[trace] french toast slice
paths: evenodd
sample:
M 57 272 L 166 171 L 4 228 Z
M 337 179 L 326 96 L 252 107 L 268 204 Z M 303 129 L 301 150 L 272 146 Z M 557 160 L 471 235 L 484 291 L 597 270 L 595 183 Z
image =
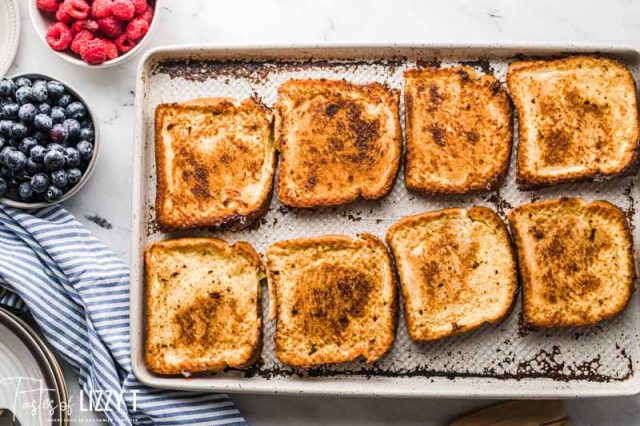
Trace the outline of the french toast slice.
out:
M 573 56 L 558 60 L 514 62 L 510 65 L 507 75 L 508 88 L 517 110 L 519 142 L 517 158 L 517 183 L 524 189 L 540 187 L 565 182 L 608 178 L 634 172 L 638 165 L 639 130 L 636 88 L 633 77 L 627 67 L 617 61 L 605 58 L 585 56 Z
M 486 323 L 497 323 L 509 313 L 517 293 L 517 273 L 515 257 L 506 225 L 493 210 L 483 207 L 474 207 L 469 209 L 453 208 L 403 218 L 388 229 L 386 240 L 391 248 L 398 272 L 404 301 L 404 308 L 407 327 L 411 340 L 424 341 L 434 340 L 470 331 Z
M 320 364 L 348 362 L 361 356 L 369 363 L 376 361 L 390 349 L 394 341 L 397 318 L 397 298 L 395 278 L 391 259 L 383 242 L 370 234 L 361 234 L 357 239 L 336 235 L 276 242 L 267 250 L 267 268 L 270 290 L 270 317 L 276 319 L 275 351 L 279 361 L 289 365 L 307 367 Z
M 464 194 L 472 192 L 492 190 L 498 187 L 507 173 L 512 145 L 512 110 L 508 95 L 494 75 L 477 75 L 471 67 L 409 69 L 404 73 L 405 89 L 404 93 L 406 134 L 405 171 L 405 184 L 409 190 L 430 194 Z
M 557 327 L 590 325 L 614 316 L 623 310 L 632 294 L 636 278 L 636 268 L 632 237 L 625 215 L 617 206 L 605 201 L 587 202 L 579 198 L 540 201 L 510 210 L 508 217 L 517 248 L 520 272 L 523 283 L 523 317 L 525 324 L 536 327 Z
M 252 364 L 259 356 L 262 345 L 262 315 L 260 281 L 266 276 L 260 257 L 248 243 L 240 242 L 230 245 L 222 240 L 214 238 L 181 238 L 156 242 L 145 250 L 146 282 L 146 364 L 153 373 L 166 375 L 207 371 L 218 371 L 228 367 L 241 368 Z
M 217 227 L 225 225 L 246 225 L 266 212 L 271 196 L 276 157 L 272 126 L 273 113 L 258 101 L 253 99 L 246 99 L 238 103 L 229 98 L 204 98 L 185 103 L 162 104 L 157 107 L 155 121 L 155 137 L 157 181 L 156 202 L 156 222 L 162 230 L 186 229 L 196 227 Z
M 319 207 L 346 204 L 359 198 L 376 199 L 383 197 L 390 192 L 396 177 L 401 156 L 402 142 L 399 114 L 399 91 L 388 89 L 380 83 L 360 85 L 338 80 L 289 80 L 279 87 L 275 111 L 275 137 L 280 156 L 278 186 L 279 199 L 286 205 L 296 207 Z

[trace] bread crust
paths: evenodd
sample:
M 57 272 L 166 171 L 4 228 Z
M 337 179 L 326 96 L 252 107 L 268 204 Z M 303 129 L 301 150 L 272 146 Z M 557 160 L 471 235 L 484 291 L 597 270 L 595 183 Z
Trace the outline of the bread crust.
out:
M 317 365 L 348 362 L 363 356 L 368 363 L 373 363 L 389 351 L 393 344 L 397 325 L 398 307 L 396 281 L 391 257 L 382 241 L 373 235 L 360 233 L 356 239 L 341 235 L 327 235 L 320 237 L 281 241 L 274 244 L 267 250 L 267 272 L 272 290 L 269 301 L 275 304 L 276 334 L 276 356 L 283 363 L 304 368 Z M 291 310 L 291 297 L 289 293 L 294 292 L 314 291 L 313 278 L 309 277 L 306 282 L 288 281 L 282 276 L 288 272 L 281 264 L 286 257 L 299 263 L 297 269 L 305 269 L 304 249 L 314 251 L 313 258 L 314 265 L 325 267 L 333 262 L 324 256 L 334 250 L 351 250 L 352 259 L 361 256 L 381 256 L 384 267 L 380 270 L 382 281 L 377 283 L 380 293 L 389 292 L 388 299 L 383 300 L 384 307 L 380 306 L 380 300 L 358 302 L 350 307 L 348 302 L 364 297 L 368 300 L 369 295 L 361 296 L 358 289 L 349 287 L 346 294 L 330 292 L 333 297 L 330 302 L 333 307 L 316 306 L 317 302 L 323 305 L 323 300 L 310 299 L 309 305 L 299 306 L 295 302 L 292 308 L 302 310 L 295 315 L 305 315 L 308 309 L 318 309 L 323 312 L 320 323 L 303 335 L 300 328 L 306 319 L 292 320 L 293 313 L 285 312 L 285 305 Z M 363 341 L 371 338 L 371 319 L 379 316 L 385 324 L 375 323 L 381 341 Z M 346 322 L 345 329 L 341 332 L 333 328 L 333 314 L 339 312 Z M 342 336 L 342 332 L 346 332 L 354 322 L 359 327 L 367 326 L 366 330 L 355 336 Z M 320 293 L 329 289 L 324 280 L 331 280 L 332 275 L 322 275 Z M 311 351 L 303 353 L 298 350 L 300 345 L 305 347 L 311 343 Z M 312 343 L 318 335 L 322 335 L 325 345 Z M 346 281 L 337 281 L 338 289 L 343 284 L 348 287 L 348 279 L 343 277 Z M 343 260 L 341 267 L 349 269 L 351 265 Z M 355 268 L 351 268 L 353 273 L 366 272 Z M 370 311 L 373 307 L 376 302 L 380 310 Z M 369 254 L 362 252 L 363 249 L 370 250 Z M 287 285 L 287 298 L 283 293 Z M 334 347 L 329 351 L 325 351 L 326 347 Z M 354 308 L 359 314 L 353 314 Z M 294 259 L 299 254 L 302 258 Z
M 624 213 L 616 206 L 608 201 L 600 200 L 587 202 L 580 198 L 560 198 L 562 199 L 546 200 L 517 207 L 509 212 L 508 219 L 517 249 L 519 269 L 523 285 L 523 304 L 522 315 L 523 321 L 527 326 L 547 328 L 556 327 L 572 327 L 592 325 L 616 316 L 625 309 L 632 295 L 637 277 L 637 267 L 634 254 L 632 233 Z M 624 236 L 624 259 L 629 268 L 623 275 L 626 293 L 619 304 L 607 312 L 585 318 L 586 315 L 575 314 L 579 319 L 566 319 L 562 313 L 544 316 L 538 315 L 537 307 L 532 296 L 535 283 L 532 270 L 527 258 L 526 238 L 519 223 L 525 216 L 530 219 L 538 214 L 556 214 L 560 211 L 572 213 L 576 215 L 600 215 L 608 220 L 621 231 Z M 573 237 L 571 244 L 577 246 L 584 243 Z M 587 308 L 597 310 L 597 305 Z M 597 232 L 598 228 L 594 228 L 593 235 Z M 569 257 L 564 261 L 572 261 Z M 546 237 L 540 236 L 541 240 Z
M 412 340 L 418 342 L 433 341 L 472 331 L 486 324 L 495 324 L 500 322 L 511 312 L 516 299 L 518 288 L 518 282 L 516 270 L 516 254 L 505 224 L 494 211 L 485 207 L 475 206 L 469 209 L 451 208 L 405 217 L 394 224 L 387 230 L 386 241 L 390 248 L 397 268 L 404 305 L 405 319 L 409 335 Z M 420 327 L 417 321 L 423 316 L 422 312 L 416 313 L 409 302 L 421 296 L 410 289 L 414 286 L 412 274 L 408 274 L 407 270 L 419 270 L 425 265 L 419 264 L 409 264 L 410 260 L 406 257 L 406 248 L 397 238 L 401 238 L 400 233 L 407 229 L 415 231 L 412 241 L 416 245 L 420 239 L 419 226 L 450 220 L 458 220 L 466 218 L 487 224 L 492 233 L 497 234 L 501 244 L 505 245 L 508 251 L 510 265 L 507 269 L 508 276 L 506 281 L 505 296 L 506 301 L 494 315 L 489 314 L 482 316 L 480 320 L 471 323 L 459 324 L 457 320 L 448 320 L 453 326 L 445 331 L 436 331 L 430 328 Z M 450 263 L 450 259 L 438 258 L 438 262 L 444 265 Z M 455 283 L 459 287 L 467 283 Z M 426 315 L 437 315 L 434 311 Z M 444 303 L 456 303 L 450 301 Z
M 272 133 L 273 117 L 271 110 L 256 99 L 246 99 L 237 104 L 233 98 L 202 98 L 183 103 L 171 103 L 157 105 L 155 116 L 155 132 L 156 138 L 155 149 L 157 177 L 156 196 L 156 221 L 159 228 L 164 231 L 170 231 L 201 227 L 226 228 L 233 226 L 246 226 L 264 215 L 268 209 L 271 200 L 277 155 Z M 252 205 L 246 205 L 242 213 L 220 205 L 208 212 L 204 212 L 202 208 L 197 205 L 192 205 L 190 214 L 177 213 L 174 208 L 165 208 L 166 201 L 172 197 L 164 171 L 171 167 L 164 154 L 167 147 L 166 142 L 162 136 L 165 113 L 174 111 L 180 111 L 197 113 L 228 114 L 245 111 L 262 114 L 268 122 L 269 139 L 265 141 L 265 161 L 262 166 L 269 172 L 267 176 L 258 201 Z M 197 203 L 195 199 L 189 198 L 181 201 L 181 203 Z M 209 165 L 209 169 L 199 172 L 206 175 L 214 172 Z M 180 188 L 180 197 L 185 196 L 186 188 Z M 241 187 L 245 182 L 237 182 L 236 188 Z
M 211 249 L 219 251 L 230 257 L 236 255 L 245 257 L 264 275 L 264 267 L 261 257 L 249 243 L 242 241 L 231 245 L 221 239 L 210 237 L 188 237 L 159 241 L 148 246 L 145 250 L 145 275 L 146 279 L 145 292 L 145 334 L 145 361 L 149 370 L 157 374 L 166 375 L 189 374 L 201 372 L 213 372 L 222 370 L 228 367 L 235 368 L 244 368 L 254 364 L 261 354 L 263 333 L 262 326 L 262 295 L 260 283 L 257 283 L 256 294 L 256 300 L 257 322 L 254 329 L 254 342 L 249 349 L 248 355 L 235 360 L 229 359 L 213 360 L 206 362 L 198 362 L 193 360 L 183 361 L 178 365 L 168 363 L 164 358 L 159 356 L 151 343 L 157 340 L 155 330 L 149 320 L 149 308 L 152 304 L 154 295 L 151 286 L 157 274 L 157 266 L 153 259 L 154 250 L 163 252 L 186 249 Z
M 410 191 L 431 195 L 454 195 L 493 190 L 500 186 L 508 171 L 510 160 L 513 136 L 512 129 L 513 117 L 510 99 L 498 80 L 491 74 L 477 75 L 471 67 L 460 66 L 448 68 L 430 68 L 410 69 L 404 72 L 405 86 L 404 96 L 405 103 L 406 142 L 405 163 L 405 184 Z
M 527 190 L 539 188 L 561 183 L 567 183 L 584 181 L 605 180 L 635 173 L 640 165 L 640 130 L 636 85 L 632 75 L 626 66 L 613 59 L 591 56 L 571 56 L 563 59 L 544 61 L 540 60 L 515 62 L 510 65 L 507 74 L 507 84 L 518 114 L 520 140 L 517 157 L 517 170 L 516 181 L 521 189 Z M 628 109 L 633 116 L 622 123 L 612 123 L 607 131 L 612 132 L 614 128 L 630 125 L 628 140 L 619 141 L 612 133 L 608 133 L 604 142 L 606 146 L 624 143 L 629 145 L 618 166 L 611 170 L 604 170 L 601 163 L 590 164 L 580 170 L 567 170 L 556 175 L 544 174 L 530 166 L 534 160 L 529 151 L 529 145 L 542 146 L 539 141 L 529 141 L 530 126 L 535 117 L 528 120 L 524 115 L 527 108 L 524 98 L 524 93 L 519 84 L 522 78 L 529 78 L 533 81 L 535 73 L 550 70 L 558 72 L 569 72 L 575 70 L 581 70 L 590 67 L 599 67 L 603 73 L 615 70 L 615 81 L 604 80 L 611 86 L 625 88 L 631 99 L 631 104 Z M 544 134 L 550 142 L 545 142 L 546 146 L 551 146 L 558 137 L 558 144 L 567 143 L 556 130 L 551 129 L 548 134 Z M 608 101 L 601 106 L 597 104 L 590 104 L 586 101 L 586 108 L 594 108 L 594 114 L 599 112 L 598 108 L 610 108 Z M 606 126 L 606 110 L 603 110 L 602 117 L 585 119 L 589 122 L 602 121 L 601 125 Z M 573 158 L 576 166 L 582 166 L 583 158 Z M 561 154 L 556 154 L 554 160 L 562 161 Z M 567 82 L 556 90 L 567 89 Z M 538 129 L 539 136 L 549 129 Z M 600 151 L 596 151 L 595 157 L 601 158 Z M 570 108 L 577 110 L 575 102 Z M 614 101 L 623 102 L 618 96 Z M 565 95 L 558 94 L 558 96 L 574 96 L 573 94 Z M 607 88 L 613 92 L 612 87 Z M 561 114 L 567 115 L 566 111 Z M 571 133 L 571 129 L 566 129 Z
M 399 113 L 399 91 L 377 83 L 360 85 L 340 80 L 289 80 L 280 86 L 275 107 L 275 137 L 280 156 L 278 168 L 278 195 L 283 204 L 294 207 L 307 208 L 333 206 L 350 203 L 360 198 L 369 200 L 382 198 L 391 191 L 398 172 L 402 149 L 402 137 Z

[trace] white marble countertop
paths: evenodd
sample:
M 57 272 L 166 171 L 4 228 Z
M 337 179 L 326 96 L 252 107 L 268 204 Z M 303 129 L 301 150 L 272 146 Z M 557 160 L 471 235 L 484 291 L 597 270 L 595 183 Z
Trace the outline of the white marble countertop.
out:
M 323 41 L 397 43 L 406 42 L 459 43 L 501 43 L 528 42 L 593 43 L 640 47 L 640 0 L 617 0 L 613 2 L 598 0 L 490 0 L 480 1 L 368 0 L 249 0 L 239 1 L 171 0 L 159 12 L 160 26 L 147 48 L 169 44 L 196 43 L 313 43 Z M 85 96 L 100 118 L 103 146 L 96 173 L 85 189 L 65 206 L 126 262 L 129 257 L 131 172 L 134 128 L 134 93 L 136 69 L 139 57 L 116 69 L 88 70 L 67 63 L 58 58 L 38 40 L 29 19 L 26 0 L 20 0 L 22 31 L 19 53 L 9 74 L 35 71 L 53 75 L 71 83 Z M 487 405 L 490 401 L 369 399 L 263 396 L 234 396 L 234 398 L 252 425 L 305 424 L 383 425 L 390 424 L 439 424 L 467 410 Z M 567 401 L 567 407 L 575 424 L 637 424 L 640 397 Z M 77 398 L 77 379 L 69 372 L 70 392 Z M 93 215 L 105 219 L 102 227 L 87 219 Z M 74 419 L 87 418 L 88 413 L 74 413 Z

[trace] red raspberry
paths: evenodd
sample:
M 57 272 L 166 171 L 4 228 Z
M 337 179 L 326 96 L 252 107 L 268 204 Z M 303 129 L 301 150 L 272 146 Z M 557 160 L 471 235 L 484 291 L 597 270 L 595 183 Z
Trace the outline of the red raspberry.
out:
M 82 48 L 80 54 L 82 59 L 89 64 L 95 65 L 103 63 L 107 59 L 107 54 L 105 44 L 99 39 L 94 39 L 87 42 Z
M 88 30 L 94 32 L 99 29 L 98 24 L 95 20 L 86 19 L 84 20 L 79 20 L 75 22 L 71 25 L 71 30 L 74 35 L 77 34 L 83 30 Z
M 38 8 L 39 9 L 43 11 L 53 13 L 57 12 L 59 6 L 57 0 L 36 0 L 36 4 Z
M 65 12 L 70 16 L 75 19 L 81 20 L 87 18 L 90 11 L 90 7 L 88 3 L 84 0 L 64 0 L 61 7 L 65 8 Z
M 133 40 L 130 40 L 125 33 L 125 34 L 120 35 L 115 41 L 115 43 L 119 52 L 124 53 L 128 52 L 132 49 L 137 45 L 137 41 Z
M 146 10 L 148 6 L 147 1 L 145 0 L 129 0 L 133 3 L 135 10 L 135 16 L 139 16 L 143 14 Z
M 149 28 L 148 22 L 140 18 L 136 18 L 129 22 L 126 29 L 127 38 L 131 40 L 138 40 L 142 38 L 147 32 Z
M 106 39 L 100 39 L 103 43 L 106 51 L 106 55 L 108 60 L 115 59 L 119 54 L 116 46 L 114 42 L 110 40 Z
M 68 47 L 72 40 L 72 35 L 71 31 L 68 26 L 61 22 L 57 22 L 50 25 L 47 32 L 46 36 L 47 44 L 55 50 L 60 51 L 64 50 Z
M 57 20 L 58 21 L 65 24 L 69 24 L 73 22 L 74 18 L 69 15 L 66 9 L 66 7 L 64 7 L 64 3 L 61 3 L 56 12 L 55 16 Z
M 122 20 L 127 21 L 131 20 L 135 14 L 135 8 L 133 4 L 132 4 L 130 0 L 113 0 L 112 12 L 114 16 Z
M 70 46 L 71 50 L 79 55 L 86 43 L 94 39 L 93 33 L 88 30 L 82 30 L 77 34 L 76 34 Z
M 100 19 L 101 18 L 105 18 L 112 15 L 112 8 L 113 4 L 112 0 L 94 0 L 92 6 L 91 13 L 92 17 Z
M 153 8 L 151 6 L 147 6 L 147 7 L 145 11 L 140 17 L 142 19 L 146 21 L 147 21 L 150 25 L 153 18 L 154 12 Z
M 124 25 L 122 21 L 117 18 L 113 16 L 110 16 L 105 18 L 100 19 L 97 21 L 99 29 L 105 36 L 109 38 L 114 39 L 120 35 L 124 32 Z

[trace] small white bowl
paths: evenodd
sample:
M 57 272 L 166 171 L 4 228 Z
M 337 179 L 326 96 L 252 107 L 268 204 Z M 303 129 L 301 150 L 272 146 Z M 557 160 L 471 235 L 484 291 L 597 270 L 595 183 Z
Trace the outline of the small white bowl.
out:
M 157 28 L 159 7 L 162 5 L 164 0 L 149 0 L 148 3 L 154 7 L 154 15 L 147 33 L 132 50 L 113 59 L 97 65 L 91 65 L 85 62 L 76 55 L 67 51 L 56 51 L 49 46 L 46 40 L 46 34 L 49 27 L 54 21 L 53 15 L 43 12 L 36 7 L 36 0 L 26 0 L 29 4 L 29 10 L 32 24 L 36 32 L 41 40 L 49 50 L 64 60 L 76 65 L 87 68 L 108 68 L 116 66 L 129 60 L 146 45 Z
M 41 208 L 61 203 L 66 200 L 77 194 L 91 177 L 93 175 L 100 151 L 100 135 L 97 117 L 91 109 L 91 108 L 84 98 L 70 85 L 57 77 L 35 73 L 26 73 L 13 76 L 7 78 L 15 79 L 21 77 L 25 77 L 32 79 L 56 80 L 63 84 L 68 92 L 73 95 L 76 99 L 84 104 L 88 112 L 93 123 L 94 129 L 93 155 L 85 171 L 82 176 L 80 181 L 67 192 L 63 194 L 62 198 L 55 202 L 35 202 L 31 203 L 14 200 L 6 197 L 0 197 L 0 203 L 13 207 L 24 209 L 34 209 Z

